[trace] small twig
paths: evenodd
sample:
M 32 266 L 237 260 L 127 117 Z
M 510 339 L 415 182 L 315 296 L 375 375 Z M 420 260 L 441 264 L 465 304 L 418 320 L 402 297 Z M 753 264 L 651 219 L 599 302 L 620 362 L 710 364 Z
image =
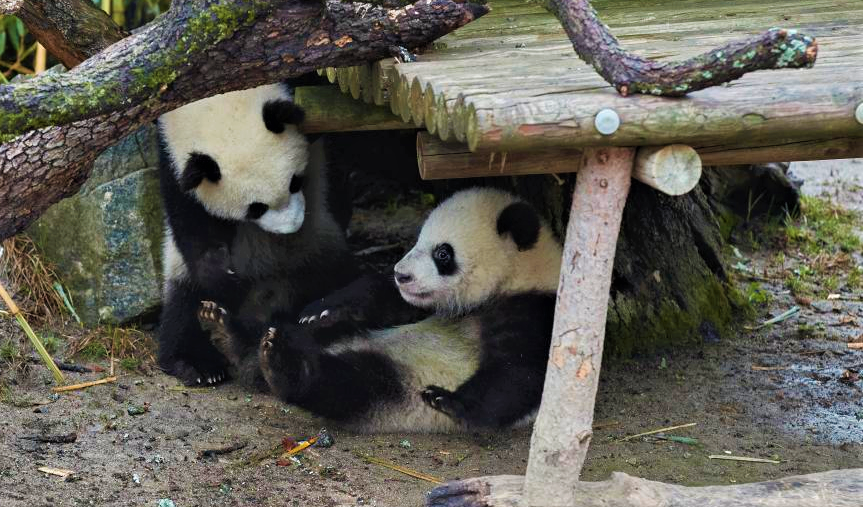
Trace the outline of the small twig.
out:
M 314 436 L 305 441 L 301 442 L 292 448 L 283 453 L 280 457 L 282 459 L 293 456 L 301 452 L 311 446 L 317 441 L 318 437 Z
M 67 363 L 54 358 L 54 362 L 61 371 L 64 371 L 76 373 L 91 373 L 95 370 L 89 367 L 77 364 L 71 363 Z M 42 363 L 41 358 L 37 357 L 27 357 L 28 361 L 35 363 Z
M 801 311 L 799 306 L 795 306 L 790 309 L 775 317 L 770 319 L 763 322 L 757 326 L 745 326 L 745 329 L 750 330 L 756 330 L 781 322 L 787 320 Z
M 846 344 L 849 349 L 856 349 L 858 350 L 863 349 L 863 342 L 850 342 Z
M 415 478 L 436 484 L 443 484 L 444 480 L 440 478 L 422 473 L 415 470 L 392 463 L 380 458 L 377 458 L 372 456 L 359 454 L 358 456 L 362 459 L 370 463 L 378 465 L 401 473 Z
M 67 386 L 57 387 L 52 388 L 52 391 L 56 393 L 73 391 L 87 388 L 98 385 L 114 382 L 117 380 L 117 376 L 112 376 L 101 379 Z
M 57 468 L 44 466 L 45 467 L 39 467 L 37 470 L 46 474 L 57 476 L 66 479 L 73 475 L 75 473 L 71 470 L 61 469 Z
M 63 375 L 38 337 L 29 325 L 18 307 L 5 288 L 0 282 L 0 298 L 2 298 L 10 313 L 15 316 L 25 333 L 28 337 L 44 363 L 51 371 L 57 384 L 62 385 L 66 383 Z
M 653 437 L 659 440 L 669 441 L 689 445 L 698 445 L 698 440 L 694 438 L 688 437 L 684 437 L 672 435 L 666 435 L 658 434 Z
M 402 246 L 400 243 L 393 243 L 395 244 L 390 244 L 378 246 L 374 246 L 363 249 L 354 253 L 355 256 L 365 256 L 396 249 Z
M 18 437 L 22 439 L 37 441 L 43 443 L 68 444 L 76 442 L 77 438 L 77 433 L 72 432 L 72 433 L 57 435 L 29 435 Z
M 751 462 L 762 463 L 779 464 L 782 462 L 775 460 L 760 458 L 747 457 L 724 455 L 709 455 L 708 458 L 711 459 L 727 460 L 736 461 Z
M 786 366 L 762 366 L 754 365 L 754 363 L 751 367 L 752 370 L 757 371 L 775 371 L 787 369 L 789 368 Z
M 198 452 L 198 458 L 213 457 L 220 455 L 228 454 L 244 448 L 246 447 L 247 443 L 246 441 L 239 441 L 232 444 L 226 446 L 207 449 L 202 450 Z
M 669 427 L 662 428 L 641 433 L 635 435 L 627 436 L 617 441 L 619 442 L 623 442 L 634 439 L 639 437 L 661 433 L 678 429 L 690 427 L 697 425 L 697 423 L 688 423 L 686 424 Z

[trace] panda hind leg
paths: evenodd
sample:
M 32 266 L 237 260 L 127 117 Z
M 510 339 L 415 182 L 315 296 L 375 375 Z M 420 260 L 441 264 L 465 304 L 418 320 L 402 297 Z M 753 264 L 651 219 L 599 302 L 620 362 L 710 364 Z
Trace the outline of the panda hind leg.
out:
M 404 381 L 390 359 L 379 353 L 368 351 L 346 351 L 338 353 L 330 353 L 323 350 L 307 327 L 295 325 L 288 325 L 277 328 L 270 328 L 261 341 L 260 352 L 261 369 L 271 390 L 284 401 L 298 406 L 315 414 L 337 421 L 349 422 L 358 420 L 368 415 L 375 406 L 402 399 L 404 395 Z
M 228 364 L 226 359 L 209 340 L 209 333 L 202 328 L 196 315 L 201 301 L 200 294 L 185 280 L 170 280 L 160 320 L 158 363 L 160 368 L 167 373 L 176 377 L 186 385 L 215 384 L 228 378 L 227 370 Z
M 544 372 L 535 368 L 499 364 L 497 365 L 484 365 L 469 379 L 453 392 L 438 386 L 427 386 L 420 394 L 424 402 L 432 408 L 473 427 L 499 428 L 510 426 L 528 415 L 539 406 L 544 379 Z

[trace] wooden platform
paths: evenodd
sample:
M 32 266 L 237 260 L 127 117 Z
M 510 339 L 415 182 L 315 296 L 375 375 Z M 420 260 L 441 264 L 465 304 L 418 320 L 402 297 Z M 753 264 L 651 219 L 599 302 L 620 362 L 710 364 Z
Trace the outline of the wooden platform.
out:
M 727 86 L 696 92 L 681 100 L 649 96 L 621 97 L 575 54 L 557 19 L 540 7 L 522 0 L 491 0 L 492 13 L 438 41 L 434 49 L 419 55 L 417 62 L 396 64 L 392 59 L 361 67 L 326 69 L 326 75 L 346 93 L 370 103 L 388 104 L 395 114 L 445 141 L 465 142 L 472 151 L 512 151 L 609 145 L 636 146 L 682 143 L 698 148 L 700 153 L 758 148 L 769 153 L 790 144 L 805 142 L 811 159 L 863 155 L 863 125 L 854 117 L 863 111 L 863 0 L 597 0 L 591 3 L 627 49 L 658 59 L 680 59 L 715 48 L 731 40 L 777 26 L 803 30 L 819 39 L 819 57 L 814 69 L 755 72 Z M 621 118 L 620 130 L 611 135 L 601 135 L 594 126 L 595 114 L 605 108 L 612 108 Z

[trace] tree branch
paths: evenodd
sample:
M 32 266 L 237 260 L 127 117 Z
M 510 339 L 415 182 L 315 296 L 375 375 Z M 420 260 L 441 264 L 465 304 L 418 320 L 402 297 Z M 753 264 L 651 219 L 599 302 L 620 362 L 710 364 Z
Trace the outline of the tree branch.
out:
M 817 43 L 814 38 L 794 31 L 774 28 L 748 40 L 735 42 L 684 61 L 674 62 L 657 62 L 630 53 L 621 48 L 619 42 L 599 19 L 589 0 L 536 0 L 560 20 L 573 45 L 576 53 L 624 96 L 634 93 L 668 96 L 682 96 L 688 93 L 735 80 L 747 73 L 758 70 L 809 67 L 814 65 L 817 54 Z
M 448 0 L 421 0 L 405 8 L 390 10 L 358 3 L 344 4 L 331 0 L 325 4 L 299 0 L 271 0 L 267 2 L 243 3 L 245 16 L 255 15 L 254 22 L 232 23 L 238 11 L 227 14 L 228 1 L 174 0 L 171 11 L 135 34 L 119 42 L 64 75 L 36 77 L 23 84 L 0 88 L 4 97 L 10 97 L 13 89 L 22 102 L 33 103 L 30 93 L 46 98 L 63 95 L 68 85 L 78 105 L 57 112 L 41 106 L 42 117 L 32 123 L 18 114 L 0 113 L 0 121 L 18 131 L 44 123 L 60 112 L 65 122 L 87 117 L 63 127 L 34 130 L 0 147 L 0 239 L 23 230 L 50 205 L 75 193 L 86 179 L 94 158 L 102 151 L 143 124 L 179 106 L 212 95 L 274 82 L 328 66 L 342 66 L 385 57 L 391 45 L 413 47 L 423 45 L 488 12 L 487 7 Z M 127 79 L 112 94 L 137 87 L 136 92 L 117 97 L 104 90 L 111 89 L 110 79 Z M 87 88 L 86 79 L 93 79 L 90 99 L 79 95 Z M 91 101 L 99 104 L 93 111 L 84 110 Z M 217 41 L 210 47 L 199 41 Z M 55 105 L 70 99 L 53 99 Z
M 22 83 L 0 87 L 0 134 L 16 134 L 51 125 L 59 125 L 123 110 L 146 101 L 181 105 L 178 96 L 198 98 L 275 81 L 313 70 L 325 61 L 334 66 L 385 56 L 387 47 L 394 45 L 413 47 L 433 40 L 485 13 L 485 7 L 446 0 L 423 0 L 405 8 L 389 10 L 364 4 L 327 0 L 326 4 L 296 0 L 187 0 L 173 5 L 171 10 L 137 33 L 112 46 L 65 74 L 40 76 Z M 238 80 L 237 69 L 242 69 L 242 78 Z
M 91 1 L 85 0 L 0 0 L 0 12 L 7 15 L 15 15 L 26 25 L 28 29 L 45 48 L 62 62 L 64 66 L 70 69 L 110 45 L 128 36 L 127 32 L 115 24 L 105 12 L 95 7 Z

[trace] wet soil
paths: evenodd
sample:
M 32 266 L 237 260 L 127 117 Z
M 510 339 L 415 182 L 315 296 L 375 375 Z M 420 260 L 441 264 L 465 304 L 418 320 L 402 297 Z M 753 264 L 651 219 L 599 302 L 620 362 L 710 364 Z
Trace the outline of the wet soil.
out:
M 50 395 L 51 375 L 37 364 L 21 372 L 0 361 L 0 380 L 6 388 L 0 410 L 0 506 L 168 505 L 419 506 L 433 484 L 366 461 L 363 456 L 377 457 L 443 480 L 493 474 L 522 474 L 527 464 L 530 430 L 458 435 L 358 435 L 328 427 L 336 443 L 331 447 L 313 447 L 292 459 L 278 460 L 284 438 L 300 441 L 319 433 L 322 422 L 265 394 L 251 393 L 233 384 L 203 389 L 186 389 L 156 370 L 119 371 L 118 382 L 55 396 Z M 615 470 L 651 479 L 691 485 L 739 483 L 840 468 L 863 467 L 863 384 L 852 373 L 863 369 L 863 351 L 848 349 L 847 342 L 863 334 L 863 294 L 843 293 L 843 299 L 814 300 L 793 317 L 772 326 L 750 331 L 743 327 L 735 338 L 603 365 L 594 436 L 583 474 L 585 480 L 602 480 Z M 351 239 L 353 245 L 390 246 L 361 256 L 366 265 L 384 267 L 402 255 L 422 213 L 385 210 L 360 212 L 354 219 L 380 225 L 365 227 Z M 852 190 L 863 166 L 855 161 L 833 164 L 833 169 L 811 164 L 794 170 L 807 181 L 805 191 L 829 193 L 850 207 L 860 207 L 859 191 Z M 780 282 L 763 284 L 774 300 L 759 310 L 758 321 L 773 317 L 798 304 Z M 694 444 L 645 437 L 619 443 L 619 437 L 689 422 L 697 425 L 666 434 L 696 439 Z M 710 455 L 750 456 L 775 460 L 778 464 L 710 460 Z M 20 337 L 20 331 L 9 319 L 0 319 L 0 337 Z M 38 471 L 39 466 L 71 470 L 75 474 L 65 479 Z M 744 252 L 755 265 L 765 262 L 774 252 Z M 93 380 L 104 373 L 67 374 L 70 382 Z M 71 434 L 74 442 L 54 443 L 39 441 Z M 204 450 L 239 448 L 211 457 Z

